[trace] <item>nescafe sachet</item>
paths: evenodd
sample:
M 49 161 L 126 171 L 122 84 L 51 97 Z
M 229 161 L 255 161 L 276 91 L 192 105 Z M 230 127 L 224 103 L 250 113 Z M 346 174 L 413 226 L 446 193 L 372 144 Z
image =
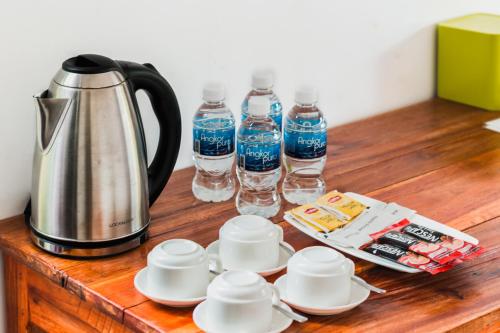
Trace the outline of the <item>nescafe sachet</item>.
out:
M 455 259 L 468 260 L 478 256 L 485 250 L 481 247 L 423 226 L 413 223 L 406 219 L 403 220 L 376 233 L 369 235 L 374 239 L 379 239 L 389 232 L 394 231 L 414 238 L 422 242 L 418 245 L 414 245 L 410 250 L 414 251 L 440 263 L 444 263 L 449 262 Z M 400 246 L 393 238 L 392 242 L 388 241 L 389 244 Z M 389 237 L 397 238 L 397 234 L 393 233 Z M 388 237 L 381 241 L 384 242 Z
M 428 258 L 411 251 L 406 250 L 390 244 L 372 243 L 364 248 L 363 250 L 373 255 L 401 264 L 428 272 L 434 275 L 435 274 L 449 270 L 458 263 L 454 261 L 446 264 L 440 264 Z
M 445 264 L 462 256 L 460 253 L 449 248 L 445 247 L 440 244 L 430 243 L 419 239 L 409 234 L 406 234 L 396 230 L 390 230 L 388 231 L 380 232 L 370 235 L 372 238 L 380 243 L 388 244 L 396 246 L 405 250 L 409 250 L 424 256 L 441 264 Z

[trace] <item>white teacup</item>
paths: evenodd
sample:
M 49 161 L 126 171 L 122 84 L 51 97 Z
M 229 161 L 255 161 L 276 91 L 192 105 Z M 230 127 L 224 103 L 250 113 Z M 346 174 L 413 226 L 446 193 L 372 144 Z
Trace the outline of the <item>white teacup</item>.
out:
M 224 333 L 229 332 L 261 333 L 266 332 L 270 329 L 272 319 L 273 305 L 280 305 L 280 300 L 279 291 L 274 285 L 267 283 L 265 279 L 256 273 L 249 271 L 226 271 L 214 279 L 207 289 L 207 310 L 206 317 L 211 331 Z
M 221 271 L 222 267 L 219 260 L 216 256 L 209 258 L 204 248 L 198 244 L 190 240 L 182 239 L 171 239 L 159 244 L 149 253 L 147 258 L 148 266 L 147 276 L 148 288 L 151 293 L 167 299 L 183 299 L 201 297 L 206 295 L 206 290 L 209 283 L 209 261 L 213 261 L 216 266 L 216 271 Z
M 225 269 L 232 270 L 242 270 L 261 271 L 274 268 L 278 265 L 279 259 L 279 245 L 283 240 L 283 229 L 266 218 L 254 215 L 241 215 L 230 219 L 225 223 L 219 231 L 219 255 Z
M 295 253 L 289 261 L 287 271 L 287 287 L 286 285 L 287 296 L 290 301 L 299 304 L 314 307 L 328 307 L 345 305 L 349 302 L 351 290 L 351 278 L 354 274 L 354 263 L 339 252 L 331 248 L 322 246 L 312 246 L 304 249 Z

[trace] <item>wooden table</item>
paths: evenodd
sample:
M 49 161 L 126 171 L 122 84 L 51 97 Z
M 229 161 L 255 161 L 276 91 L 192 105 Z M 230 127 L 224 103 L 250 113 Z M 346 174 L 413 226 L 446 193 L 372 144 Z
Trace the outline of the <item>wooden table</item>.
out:
M 340 315 L 327 317 L 311 316 L 308 324 L 292 324 L 288 332 L 441 332 L 451 330 L 461 332 L 500 331 L 500 269 L 499 265 L 500 213 L 500 134 L 482 128 L 483 122 L 498 117 L 500 113 L 488 113 L 474 108 L 436 99 L 329 130 L 328 162 L 325 172 L 328 189 L 359 192 L 384 201 L 394 201 L 414 209 L 420 213 L 469 233 L 478 238 L 488 251 L 477 260 L 466 262 L 450 271 L 436 276 L 400 273 L 356 259 L 356 273 L 368 281 L 389 291 L 384 295 L 373 295 L 358 308 Z M 191 320 L 192 309 L 174 309 L 155 304 L 138 293 L 133 286 L 134 274 L 146 264 L 147 253 L 158 243 L 171 238 L 190 238 L 205 246 L 217 238 L 218 228 L 229 218 L 237 214 L 233 200 L 224 203 L 210 204 L 199 202 L 191 194 L 192 167 L 176 172 L 162 195 L 152 208 L 151 240 L 139 248 L 119 256 L 94 260 L 72 260 L 55 257 L 36 248 L 30 242 L 22 217 L 18 216 L 0 222 L 0 244 L 4 258 L 9 332 L 23 331 L 72 332 L 96 332 L 162 331 L 191 332 L 199 331 Z M 285 232 L 285 239 L 297 249 L 318 243 L 282 221 Z M 292 207 L 286 203 L 274 222 L 281 223 L 283 210 Z M 279 274 L 268 279 L 273 281 Z

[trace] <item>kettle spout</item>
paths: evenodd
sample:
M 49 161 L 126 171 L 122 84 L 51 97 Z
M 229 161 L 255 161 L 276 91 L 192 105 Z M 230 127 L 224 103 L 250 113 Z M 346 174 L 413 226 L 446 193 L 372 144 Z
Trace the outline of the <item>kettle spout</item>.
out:
M 56 136 L 61 126 L 67 112 L 71 104 L 72 99 L 60 98 L 47 98 L 47 91 L 46 91 L 34 96 L 37 115 L 37 138 L 41 149 L 46 150 L 50 147 Z

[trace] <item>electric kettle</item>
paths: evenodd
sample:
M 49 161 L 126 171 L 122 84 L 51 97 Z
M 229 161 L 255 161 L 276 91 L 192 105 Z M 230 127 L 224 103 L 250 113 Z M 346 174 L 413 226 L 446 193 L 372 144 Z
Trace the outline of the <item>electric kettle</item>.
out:
M 147 230 L 150 220 L 149 208 L 161 193 L 173 170 L 179 150 L 181 134 L 181 124 L 179 107 L 172 88 L 152 65 L 121 61 L 115 61 L 101 55 L 85 54 L 66 60 L 51 82 L 47 90 L 35 97 L 37 113 L 37 132 L 34 156 L 30 216 L 31 237 L 36 245 L 49 252 L 64 256 L 90 257 L 111 255 L 125 251 L 140 245 L 147 237 Z M 144 131 L 135 94 L 139 90 L 144 90 L 149 97 L 159 124 L 159 141 L 156 153 L 148 169 Z

